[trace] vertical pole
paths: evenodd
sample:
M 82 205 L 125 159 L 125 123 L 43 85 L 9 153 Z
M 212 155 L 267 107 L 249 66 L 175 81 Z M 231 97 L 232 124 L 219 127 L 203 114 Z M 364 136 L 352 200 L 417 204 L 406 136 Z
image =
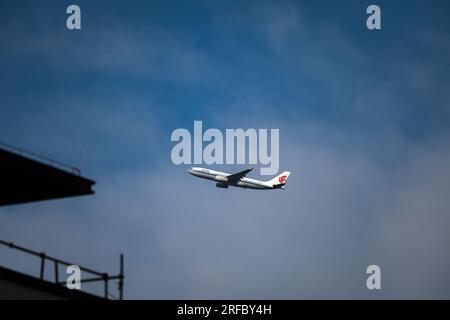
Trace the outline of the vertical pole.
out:
M 41 253 L 40 255 L 41 259 L 41 265 L 40 274 L 40 278 L 42 281 L 44 277 L 45 265 L 45 253 Z
M 119 287 L 119 299 L 122 300 L 123 300 L 123 288 L 124 270 L 124 255 L 122 254 L 120 254 L 120 270 Z
M 55 274 L 55 283 L 59 283 L 59 276 L 58 261 L 55 260 L 54 262 Z
M 104 298 L 107 299 L 108 299 L 108 282 L 109 278 L 107 273 L 105 273 L 103 274 L 104 284 Z

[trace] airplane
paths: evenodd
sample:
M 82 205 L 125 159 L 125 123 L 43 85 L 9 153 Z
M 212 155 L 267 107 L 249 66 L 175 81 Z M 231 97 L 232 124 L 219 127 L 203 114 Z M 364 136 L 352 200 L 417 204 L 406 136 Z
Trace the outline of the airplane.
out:
M 279 175 L 272 179 L 268 181 L 262 181 L 248 178 L 244 177 L 254 168 L 250 168 L 233 174 L 217 171 L 207 169 L 198 167 L 193 167 L 186 171 L 190 174 L 202 178 L 210 180 L 216 181 L 216 187 L 221 188 L 227 188 L 230 186 L 253 189 L 285 189 L 286 181 L 290 174 L 290 171 L 285 171 Z

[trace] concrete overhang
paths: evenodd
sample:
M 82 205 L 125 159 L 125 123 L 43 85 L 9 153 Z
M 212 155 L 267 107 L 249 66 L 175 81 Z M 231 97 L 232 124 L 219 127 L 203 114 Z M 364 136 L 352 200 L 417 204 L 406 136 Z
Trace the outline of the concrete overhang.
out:
M 51 162 L 45 163 L 0 147 L 0 206 L 19 204 L 47 200 L 94 194 L 92 187 L 96 182 L 81 176 L 79 171 L 61 168 Z

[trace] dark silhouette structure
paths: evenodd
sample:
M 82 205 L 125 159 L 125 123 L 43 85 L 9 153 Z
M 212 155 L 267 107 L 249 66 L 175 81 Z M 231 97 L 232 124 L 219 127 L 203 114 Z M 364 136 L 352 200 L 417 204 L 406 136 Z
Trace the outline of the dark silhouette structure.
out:
M 102 298 L 85 292 L 77 290 L 70 290 L 60 285 L 45 281 L 39 279 L 28 275 L 7 269 L 0 266 L 0 299 L 5 300 L 29 299 L 36 300 L 34 299 L 45 300 L 65 300 L 69 299 L 98 300 Z
M 0 144 L 0 206 L 6 205 L 19 204 L 30 202 L 71 197 L 85 195 L 93 194 L 92 186 L 95 184 L 95 181 L 82 177 L 79 170 L 56 161 L 42 157 L 11 147 L 9 151 L 4 144 Z M 31 157 L 42 159 L 48 163 L 37 161 Z
M 38 201 L 57 199 L 94 194 L 92 187 L 95 181 L 82 177 L 79 169 L 65 164 L 0 142 L 0 206 L 15 205 Z M 0 245 L 32 255 L 40 259 L 40 269 L 39 278 L 34 277 L 5 268 L 0 266 L 0 299 L 100 299 L 102 298 L 80 290 L 70 290 L 66 287 L 64 279 L 60 279 L 60 267 L 67 267 L 75 264 L 49 256 L 42 252 L 37 252 L 17 245 L 13 243 L 0 240 Z M 120 272 L 116 275 L 111 275 L 80 266 L 80 270 L 89 277 L 81 279 L 80 283 L 93 282 L 104 282 L 104 293 L 103 298 L 107 299 L 111 296 L 109 292 L 109 281 L 118 280 L 119 299 L 123 298 L 124 263 L 122 254 L 120 256 Z M 54 277 L 51 282 L 44 279 L 46 265 L 54 270 Z
M 65 287 L 67 281 L 61 281 L 60 276 L 60 267 L 67 267 L 75 264 L 73 263 L 52 257 L 42 252 L 37 252 L 0 239 L 0 245 L 6 246 L 10 248 L 40 258 L 40 266 L 39 279 L 17 272 L 0 267 L 0 299 L 16 299 L 26 297 L 33 299 L 37 299 L 64 298 L 68 299 L 75 298 L 100 298 L 82 291 L 74 290 L 70 290 Z M 89 274 L 91 277 L 79 279 L 81 283 L 96 282 L 100 281 L 104 283 L 104 299 L 110 298 L 109 287 L 109 281 L 118 280 L 118 287 L 119 295 L 118 299 L 123 300 L 124 262 L 123 256 L 121 253 L 120 258 L 120 273 L 116 275 L 111 275 L 90 269 L 82 266 L 78 266 L 80 270 L 85 274 Z M 53 283 L 44 279 L 46 263 L 52 263 L 48 266 L 53 268 L 54 274 Z

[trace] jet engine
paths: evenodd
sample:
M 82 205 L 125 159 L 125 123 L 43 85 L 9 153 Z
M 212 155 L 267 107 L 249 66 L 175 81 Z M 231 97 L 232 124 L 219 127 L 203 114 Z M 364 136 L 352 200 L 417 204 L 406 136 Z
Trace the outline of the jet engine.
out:
M 221 188 L 228 188 L 229 186 L 228 184 L 220 182 L 218 182 L 217 184 L 216 182 L 216 187 Z

